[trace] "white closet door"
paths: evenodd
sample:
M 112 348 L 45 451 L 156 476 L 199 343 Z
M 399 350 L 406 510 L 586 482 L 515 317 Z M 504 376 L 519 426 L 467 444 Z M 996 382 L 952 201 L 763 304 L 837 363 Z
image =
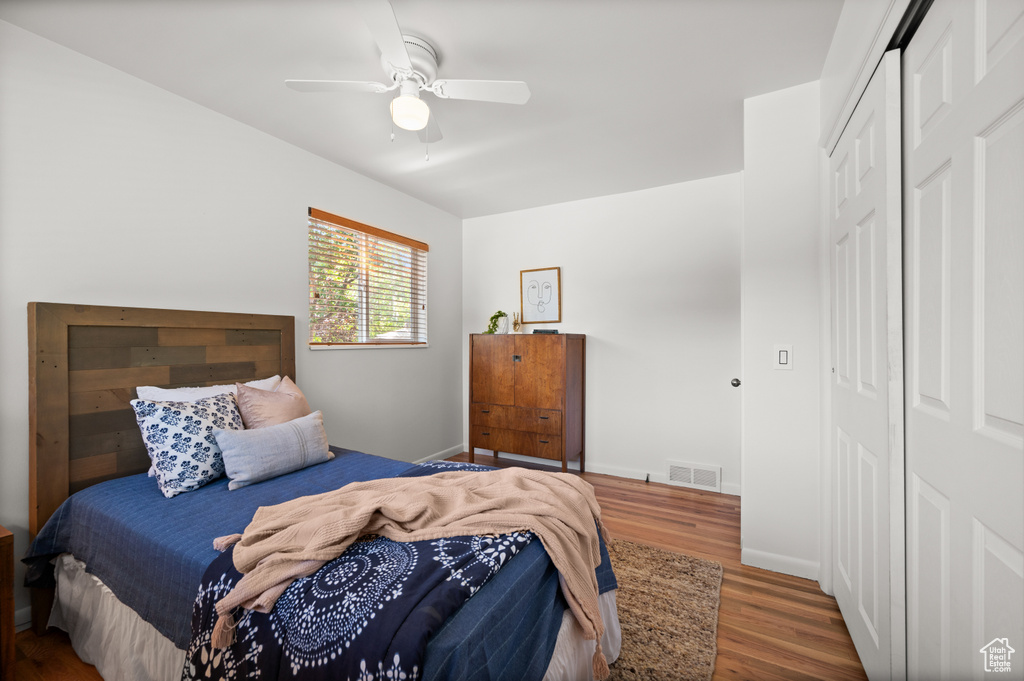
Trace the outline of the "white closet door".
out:
M 907 563 L 908 668 L 913 679 L 1024 678 L 1024 39 L 1024 0 L 935 0 L 904 55 L 904 147 L 906 338 Z M 999 664 L 998 649 L 1009 646 L 1009 669 L 990 674 Z
M 830 158 L 833 350 L 832 402 L 833 538 L 833 584 L 837 600 L 868 677 L 874 681 L 905 676 L 904 578 L 902 321 L 900 167 L 900 73 L 899 52 L 885 54 Z

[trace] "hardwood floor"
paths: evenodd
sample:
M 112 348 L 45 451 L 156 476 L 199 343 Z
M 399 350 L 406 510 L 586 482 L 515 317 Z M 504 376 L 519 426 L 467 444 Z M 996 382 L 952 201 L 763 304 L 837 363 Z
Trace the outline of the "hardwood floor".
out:
M 93 666 L 80 661 L 72 648 L 67 634 L 58 630 L 51 630 L 44 636 L 38 637 L 30 629 L 16 634 L 15 681 L 102 681 L 102 678 Z
M 822 593 L 816 582 L 740 565 L 740 497 L 730 496 L 586 472 L 583 477 L 594 486 L 608 530 L 614 537 L 721 562 L 724 568 L 714 680 L 802 681 L 816 679 L 833 681 L 867 679 L 834 599 Z M 18 681 L 89 680 L 100 679 L 94 668 L 79 661 L 64 634 L 55 631 L 41 638 L 26 630 L 16 635 L 15 677 Z M 499 466 L 514 465 L 548 468 L 477 455 L 476 462 Z M 465 461 L 469 458 L 463 453 L 450 460 Z
M 740 563 L 740 497 L 585 472 L 583 477 L 594 486 L 607 528 L 614 537 L 721 562 L 724 572 L 717 641 L 718 651 L 713 681 L 739 679 L 765 681 L 844 680 L 867 679 L 834 598 L 822 593 L 817 582 L 745 566 Z M 491 465 L 528 465 L 521 462 L 476 455 L 476 462 Z M 450 460 L 468 461 L 468 455 L 462 453 Z M 528 467 L 561 470 L 542 466 Z

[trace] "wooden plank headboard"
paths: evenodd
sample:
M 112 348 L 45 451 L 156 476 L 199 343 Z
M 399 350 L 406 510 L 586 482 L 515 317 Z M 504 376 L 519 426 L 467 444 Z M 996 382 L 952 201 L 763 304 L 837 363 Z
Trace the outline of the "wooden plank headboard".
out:
M 129 402 L 136 397 L 136 386 L 145 385 L 168 387 L 231 384 L 279 374 L 295 377 L 294 317 L 270 315 L 76 305 L 33 302 L 28 304 L 30 468 L 30 534 L 32 538 L 69 494 L 101 481 L 146 471 L 150 463 Z

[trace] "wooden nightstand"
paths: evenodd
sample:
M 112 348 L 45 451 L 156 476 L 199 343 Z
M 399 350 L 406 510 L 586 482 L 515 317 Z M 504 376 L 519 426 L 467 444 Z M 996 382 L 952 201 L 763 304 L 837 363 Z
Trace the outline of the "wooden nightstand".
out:
M 0 679 L 13 679 L 14 673 L 15 644 L 14 611 L 14 560 L 13 537 L 12 533 L 0 525 Z

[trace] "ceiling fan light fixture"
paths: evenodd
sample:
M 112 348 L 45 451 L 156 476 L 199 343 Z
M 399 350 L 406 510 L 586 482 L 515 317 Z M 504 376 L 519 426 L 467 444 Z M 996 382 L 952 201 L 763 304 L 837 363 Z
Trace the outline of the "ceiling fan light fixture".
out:
M 466 79 L 438 79 L 438 54 L 432 45 L 422 38 L 402 33 L 389 0 L 359 0 L 356 4 L 380 51 L 381 66 L 387 77 L 383 82 L 340 80 L 285 80 L 287 87 L 300 92 L 360 92 L 381 94 L 400 90 L 390 104 L 393 125 L 406 130 L 416 131 L 424 142 L 436 142 L 443 138 L 426 102 L 420 100 L 420 90 L 429 92 L 439 99 L 464 100 L 523 105 L 530 99 L 530 90 L 525 82 L 517 81 Z M 393 126 L 390 139 L 395 140 Z
M 404 82 L 401 87 L 402 92 L 400 96 L 392 100 L 391 107 L 391 114 L 395 125 L 405 130 L 418 131 L 426 127 L 430 112 L 428 105 L 420 98 L 416 87 L 407 87 Z

